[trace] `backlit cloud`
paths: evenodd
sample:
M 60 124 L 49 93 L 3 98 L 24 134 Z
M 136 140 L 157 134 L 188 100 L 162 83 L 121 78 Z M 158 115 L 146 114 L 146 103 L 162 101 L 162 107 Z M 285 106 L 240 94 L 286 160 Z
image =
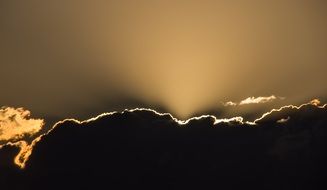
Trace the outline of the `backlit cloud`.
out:
M 224 106 L 235 106 L 239 104 L 231 101 L 227 101 L 229 102 L 223 103 Z
M 282 97 L 278 97 L 274 95 L 270 95 L 272 96 L 269 96 L 249 97 L 239 102 L 228 101 L 228 102 L 222 104 L 225 106 L 235 106 L 240 105 L 257 104 L 266 103 L 271 102 L 278 99 L 282 100 L 286 98 Z
M 273 95 L 266 97 L 249 97 L 246 99 L 241 101 L 239 104 L 240 105 L 252 104 L 265 103 L 270 102 L 277 99 L 277 97 Z
M 284 123 L 290 120 L 290 119 L 289 115 L 287 118 L 283 118 L 279 120 L 275 121 L 278 123 Z
M 185 120 L 178 120 L 169 113 L 161 113 L 151 109 L 139 108 L 117 112 L 104 113 L 96 117 L 83 121 L 68 119 L 58 122 L 51 130 L 36 138 L 31 144 L 25 141 L 9 142 L 5 145 L 0 146 L 0 158 L 12 148 L 17 146 L 20 150 L 7 159 L 2 160 L 14 159 L 11 165 L 0 172 L 0 177 L 11 175 L 9 168 L 15 165 L 24 170 L 18 171 L 26 175 L 26 183 L 17 183 L 18 185 L 23 184 L 26 189 L 35 189 L 37 184 L 54 184 L 60 186 L 67 183 L 78 187 L 97 182 L 103 182 L 112 187 L 122 187 L 117 181 L 122 180 L 126 186 L 144 185 L 144 179 L 155 184 L 165 184 L 169 181 L 167 172 L 175 171 L 179 180 L 175 181 L 182 187 L 184 181 L 199 181 L 201 185 L 206 184 L 201 180 L 213 175 L 214 177 L 214 184 L 207 184 L 211 187 L 216 184 L 216 178 L 223 182 L 233 176 L 233 180 L 242 180 L 255 179 L 254 183 L 258 183 L 258 178 L 264 173 L 270 176 L 265 179 L 272 179 L 271 184 L 281 185 L 284 181 L 276 178 L 285 179 L 289 173 L 297 181 L 299 175 L 306 178 L 311 176 L 310 171 L 315 168 L 318 172 L 325 172 L 321 167 L 325 162 L 326 148 L 326 105 L 321 105 L 319 99 L 298 106 L 291 105 L 271 110 L 252 122 L 246 121 L 241 117 L 220 119 L 212 115 L 203 115 Z M 190 171 L 186 169 L 193 163 L 200 164 L 192 169 L 192 176 L 187 175 Z M 314 181 L 303 181 L 311 186 Z M 15 181 L 20 181 L 13 176 L 9 178 Z M 251 178 L 243 179 L 244 173 Z M 300 172 L 292 168 L 301 168 Z M 275 173 L 275 168 L 282 172 Z M 93 175 L 86 175 L 90 170 Z M 285 165 L 292 165 L 288 169 Z M 38 176 L 35 179 L 29 176 Z M 225 185 L 231 185 L 228 181 Z M 9 189 L 13 189 L 11 185 Z
M 44 125 L 44 121 L 41 119 L 33 119 L 29 118 L 30 116 L 30 111 L 26 110 L 23 108 L 17 108 L 17 109 L 10 107 L 4 107 L 0 109 L 0 142 L 2 141 L 19 140 L 26 136 L 31 136 L 35 134 L 41 130 Z
M 180 120 L 174 117 L 169 113 L 160 113 L 151 109 L 139 108 L 117 112 L 104 113 L 96 117 L 84 121 L 80 121 L 73 119 L 66 119 L 55 124 L 51 129 L 37 137 L 30 143 L 29 143 L 22 138 L 28 135 L 32 135 L 40 131 L 44 123 L 42 119 L 29 119 L 30 113 L 29 111 L 22 108 L 15 109 L 10 107 L 2 108 L 0 113 L 1 121 L 1 140 L 5 142 L 5 143 L 0 144 L 0 149 L 6 146 L 12 146 L 17 147 L 20 149 L 13 162 L 20 168 L 25 168 L 25 165 L 32 153 L 34 146 L 40 142 L 55 130 L 56 131 L 63 126 L 70 125 L 84 125 L 88 126 L 103 120 L 114 121 L 117 116 L 119 116 L 119 122 L 126 122 L 128 126 L 137 126 L 148 125 L 150 127 L 155 129 L 157 125 L 176 128 L 190 128 L 199 126 L 212 128 L 234 126 L 236 127 L 241 126 L 246 128 L 256 126 L 262 127 L 274 125 L 277 123 L 283 123 L 286 125 L 294 125 L 289 123 L 291 116 L 288 114 L 293 113 L 292 117 L 295 121 L 300 118 L 299 114 L 305 114 L 301 117 L 311 117 L 306 110 L 311 109 L 317 111 L 316 116 L 319 119 L 326 108 L 326 104 L 323 106 L 317 98 L 307 103 L 297 106 L 292 105 L 284 106 L 278 109 L 273 109 L 260 117 L 253 121 L 244 121 L 244 117 L 236 117 L 220 119 L 212 115 L 204 115 L 190 118 L 186 120 Z M 275 95 L 270 97 L 259 97 L 259 101 L 269 101 L 269 99 L 274 99 Z M 249 98 L 254 101 L 255 98 Z

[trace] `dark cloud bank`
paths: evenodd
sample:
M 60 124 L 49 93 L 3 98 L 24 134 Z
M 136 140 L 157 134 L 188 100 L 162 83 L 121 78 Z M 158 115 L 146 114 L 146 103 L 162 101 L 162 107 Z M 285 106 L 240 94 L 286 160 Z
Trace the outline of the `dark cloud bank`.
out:
M 20 169 L 12 163 L 12 159 L 19 150 L 15 147 L 5 146 L 0 151 L 0 173 L 1 189 L 170 189 L 318 189 L 324 189 L 325 181 L 327 174 L 327 117 L 326 106 L 319 106 L 314 102 L 299 107 L 289 106 L 268 113 L 256 121 L 256 125 L 238 120 L 220 121 L 211 116 L 192 119 L 183 125 L 168 114 L 158 114 L 150 110 L 136 110 L 104 115 L 82 123 L 72 120 L 67 120 L 58 124 L 49 134 L 44 136 L 35 146 L 31 155 L 24 169 Z

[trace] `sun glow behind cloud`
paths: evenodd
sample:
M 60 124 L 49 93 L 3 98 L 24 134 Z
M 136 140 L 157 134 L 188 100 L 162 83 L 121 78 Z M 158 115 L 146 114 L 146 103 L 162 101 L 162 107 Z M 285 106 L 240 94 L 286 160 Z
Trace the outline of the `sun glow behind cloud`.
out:
M 99 113 L 109 110 L 121 110 L 125 108 L 141 107 L 141 105 L 131 105 L 128 100 L 132 99 L 147 105 L 160 105 L 180 118 L 185 119 L 222 101 L 237 100 L 246 97 L 275 94 L 287 97 L 287 104 L 298 104 L 315 97 L 322 97 L 326 94 L 325 75 L 327 56 L 325 52 L 327 40 L 326 2 L 317 0 L 296 2 L 292 0 L 276 1 L 213 1 L 209 0 L 169 1 L 153 1 L 149 0 L 135 1 L 104 1 L 100 0 L 88 1 L 67 0 L 63 2 L 55 1 L 48 2 L 31 0 L 27 2 L 10 1 L 2 3 L 0 9 L 1 18 L 0 53 L 1 70 L 5 70 L 0 77 L 4 82 L 1 87 L 7 91 L 0 94 L 1 105 L 23 105 L 35 111 L 39 115 L 45 113 L 63 118 L 76 116 L 69 114 L 84 110 L 94 109 Z
M 319 109 L 326 109 L 327 104 L 321 105 L 321 103 L 318 99 L 314 99 L 308 103 L 302 104 L 300 106 L 296 106 L 292 105 L 284 106 L 278 109 L 274 109 L 268 112 L 263 114 L 260 118 L 258 118 L 253 121 L 246 121 L 240 116 L 236 117 L 219 119 L 215 116 L 211 115 L 204 115 L 190 118 L 186 120 L 180 120 L 174 117 L 169 113 L 160 113 L 154 110 L 150 109 L 142 108 L 138 108 L 130 110 L 126 110 L 120 113 L 116 112 L 104 113 L 93 118 L 84 121 L 80 121 L 73 119 L 66 119 L 62 121 L 57 122 L 54 126 L 43 134 L 37 136 L 30 144 L 23 139 L 17 140 L 19 136 L 22 138 L 27 133 L 31 133 L 30 130 L 23 130 L 16 130 L 17 133 L 11 138 L 7 139 L 7 142 L 0 145 L 0 149 L 5 146 L 15 146 L 21 149 L 15 158 L 14 162 L 17 166 L 23 169 L 31 154 L 32 154 L 33 148 L 38 142 L 42 140 L 42 137 L 48 134 L 58 126 L 62 124 L 67 121 L 72 122 L 79 124 L 84 124 L 95 121 L 104 117 L 109 117 L 115 114 L 122 114 L 128 112 L 130 113 L 144 111 L 151 113 L 153 113 L 158 116 L 169 116 L 166 119 L 170 118 L 174 122 L 181 127 L 186 126 L 193 122 L 199 121 L 203 121 L 209 119 L 213 127 L 221 124 L 225 124 L 232 127 L 235 126 L 240 126 L 255 127 L 271 114 L 278 112 L 282 112 L 286 109 L 292 109 L 299 110 L 303 107 L 312 105 Z M 10 113 L 20 113 L 22 117 L 26 120 L 26 118 L 31 113 L 21 108 L 16 109 L 12 108 L 7 108 L 2 110 L 1 114 L 7 113 L 7 116 Z M 274 122 L 280 124 L 287 123 L 290 119 L 290 115 L 285 118 L 279 118 Z M 8 132 L 9 135 L 2 133 L 5 137 L 12 136 L 13 133 L 9 130 L 2 131 L 4 132 Z M 35 120 L 31 119 L 33 121 L 37 121 L 43 127 L 43 120 Z M 29 128 L 31 124 L 27 122 L 25 127 Z M 10 116 L 5 119 L 11 121 Z M 7 109 L 11 111 L 3 111 Z M 21 133 L 19 135 L 17 131 Z

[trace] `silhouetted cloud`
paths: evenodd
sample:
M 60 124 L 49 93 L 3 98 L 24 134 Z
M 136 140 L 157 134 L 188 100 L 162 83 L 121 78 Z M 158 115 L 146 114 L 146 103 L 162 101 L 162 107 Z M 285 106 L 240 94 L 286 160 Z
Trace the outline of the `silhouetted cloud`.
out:
M 326 159 L 327 131 L 326 127 L 327 121 L 326 105 L 320 105 L 317 100 L 298 106 L 292 105 L 273 110 L 264 114 L 253 122 L 246 121 L 241 117 L 219 119 L 210 115 L 205 115 L 184 120 L 179 120 L 168 113 L 159 113 L 153 110 L 139 108 L 122 112 L 105 113 L 85 121 L 69 119 L 59 122 L 47 133 L 39 137 L 30 144 L 21 141 L 14 143 L 7 143 L 6 147 L 22 147 L 15 159 L 15 164 L 24 169 L 19 172 L 13 172 L 12 166 L 0 172 L 0 179 L 5 173 L 8 179 L 15 179 L 18 183 L 10 184 L 11 188 L 39 189 L 47 187 L 55 189 L 64 186 L 70 188 L 99 188 L 103 187 L 117 189 L 136 187 L 147 189 L 176 189 L 185 188 L 189 189 L 200 188 L 204 189 L 213 188 L 234 188 L 247 187 L 263 189 L 275 189 L 281 186 L 286 189 L 293 189 L 297 186 L 301 189 L 315 189 L 319 185 L 324 184 L 324 172 L 327 168 L 324 164 Z M 2 153 L 0 148 L 0 158 Z
M 327 106 L 327 104 L 321 105 L 319 104 L 321 104 L 320 100 L 316 99 L 314 99 L 308 103 L 302 104 L 299 106 L 290 105 L 284 106 L 278 109 L 272 109 L 272 110 L 268 112 L 263 114 L 260 118 L 257 119 L 253 122 L 261 124 L 269 121 L 270 123 L 271 121 L 275 122 L 286 117 L 290 117 L 289 114 L 289 113 L 293 113 L 294 114 L 298 112 L 298 110 L 302 110 L 301 111 L 300 113 L 310 108 L 315 108 L 311 111 L 319 111 L 324 112 Z M 310 114 L 308 113 L 304 112 L 307 114 Z M 315 113 L 310 113 L 313 114 Z

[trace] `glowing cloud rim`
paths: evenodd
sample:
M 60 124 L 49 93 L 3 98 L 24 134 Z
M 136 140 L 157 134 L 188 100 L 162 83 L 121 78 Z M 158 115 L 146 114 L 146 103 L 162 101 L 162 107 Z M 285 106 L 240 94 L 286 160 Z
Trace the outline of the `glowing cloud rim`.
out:
M 49 130 L 45 133 L 37 137 L 29 144 L 25 141 L 22 140 L 17 142 L 9 142 L 0 146 L 0 149 L 5 146 L 14 146 L 20 148 L 20 150 L 16 157 L 14 158 L 14 162 L 20 169 L 24 169 L 27 161 L 32 153 L 34 147 L 42 138 L 42 137 L 47 135 L 59 125 L 67 121 L 72 121 L 78 124 L 83 124 L 91 122 L 99 119 L 103 117 L 112 115 L 118 113 L 132 112 L 139 111 L 147 111 L 152 112 L 159 116 L 169 116 L 174 121 L 181 126 L 186 125 L 192 121 L 204 119 L 209 118 L 214 120 L 213 124 L 216 125 L 220 123 L 225 123 L 230 124 L 231 122 L 235 122 L 241 125 L 246 124 L 252 126 L 256 126 L 258 122 L 267 116 L 275 112 L 279 112 L 285 109 L 290 108 L 300 110 L 303 106 L 312 105 L 318 108 L 326 108 L 327 104 L 322 105 L 320 106 L 321 102 L 317 99 L 315 99 L 307 103 L 303 104 L 299 106 L 290 105 L 284 106 L 278 109 L 273 109 L 269 112 L 265 113 L 259 118 L 252 121 L 243 121 L 243 117 L 236 117 L 220 119 L 217 119 L 217 117 L 212 115 L 204 115 L 190 118 L 186 120 L 180 120 L 174 117 L 169 113 L 160 113 L 152 109 L 147 108 L 143 108 L 127 109 L 121 112 L 116 112 L 118 111 L 104 113 L 92 118 L 82 121 L 74 119 L 66 119 L 58 122 Z M 282 118 L 276 121 L 278 123 L 285 123 L 291 118 L 289 117 L 285 118 Z

